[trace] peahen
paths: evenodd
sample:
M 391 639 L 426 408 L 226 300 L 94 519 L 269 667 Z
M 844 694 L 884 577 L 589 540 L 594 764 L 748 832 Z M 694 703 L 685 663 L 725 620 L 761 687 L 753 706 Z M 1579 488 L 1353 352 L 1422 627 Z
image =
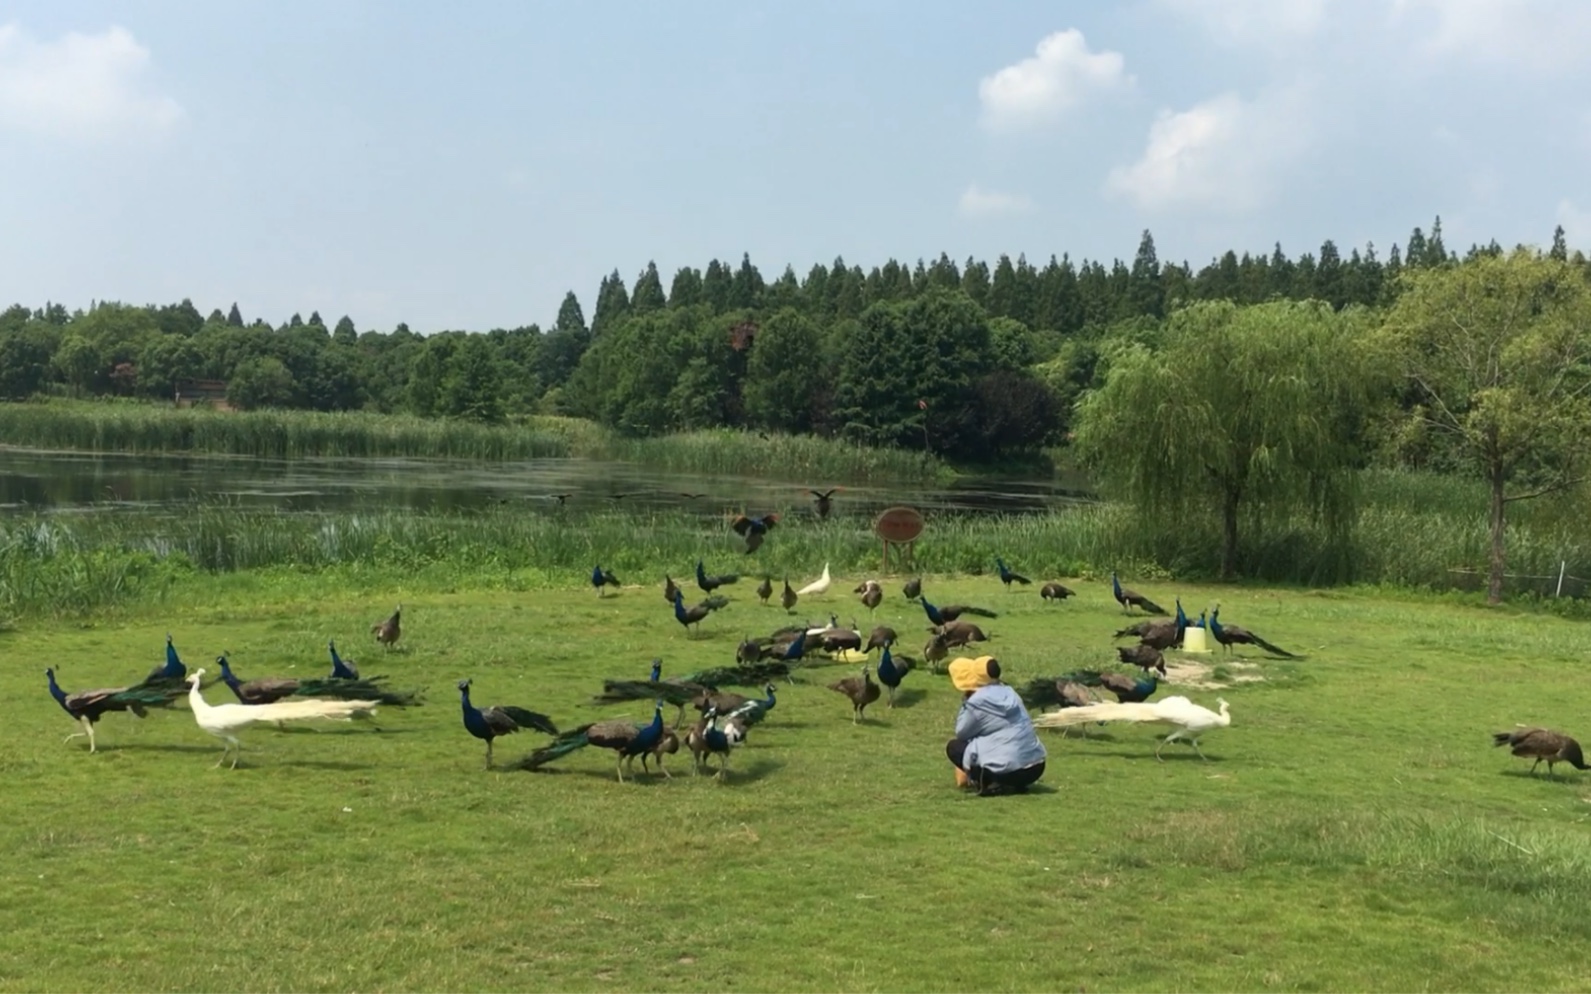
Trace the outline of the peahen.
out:
M 461 695 L 462 714 L 464 727 L 473 736 L 486 742 L 486 768 L 490 769 L 492 764 L 493 740 L 498 737 L 515 733 L 523 728 L 534 729 L 554 736 L 558 735 L 558 728 L 548 716 L 516 706 L 494 706 L 481 709 L 472 704 L 470 694 L 471 679 L 462 679 L 457 685 Z
M 1157 670 L 1163 676 L 1167 674 L 1163 653 L 1157 648 L 1146 643 L 1140 643 L 1134 646 L 1117 648 L 1119 660 L 1123 663 L 1139 666 L 1146 671 Z
M 793 613 L 793 609 L 798 600 L 799 595 L 790 587 L 787 575 L 783 582 L 783 590 L 781 596 L 781 606 L 785 609 L 787 613 Z
M 827 518 L 831 512 L 833 495 L 842 488 L 837 487 L 824 491 L 820 491 L 808 488 L 807 493 L 813 495 L 816 512 L 820 518 Z
M 720 586 L 736 583 L 740 578 L 738 574 L 724 574 L 712 576 L 705 573 L 703 562 L 699 559 L 696 565 L 696 577 L 698 585 L 704 592 L 710 594 Z
M 865 708 L 877 700 L 881 693 L 879 685 L 872 680 L 869 666 L 864 663 L 859 676 L 852 676 L 834 682 L 828 685 L 828 689 L 844 694 L 851 700 L 853 707 L 853 724 L 858 723 L 864 716 Z
M 898 637 L 896 630 L 891 627 L 882 625 L 874 627 L 862 651 L 870 653 L 875 649 L 881 649 L 897 641 Z
M 997 557 L 996 562 L 999 578 L 1008 590 L 1013 582 L 1023 585 L 1028 585 L 1032 582 L 1028 577 L 1015 573 L 1008 568 L 1001 558 Z
M 915 577 L 905 582 L 902 592 L 905 599 L 910 601 L 921 597 L 922 581 L 920 577 Z
M 674 600 L 674 614 L 677 621 L 690 632 L 690 626 L 695 625 L 698 635 L 700 631 L 699 625 L 712 611 L 725 607 L 729 602 L 727 598 L 721 595 L 711 596 L 704 601 L 688 609 L 684 605 L 682 592 Z
M 676 583 L 671 576 L 666 574 L 663 595 L 665 599 L 668 603 L 672 604 L 681 591 Z
M 773 587 L 770 576 L 765 575 L 761 584 L 756 588 L 755 592 L 759 598 L 762 604 L 767 605 L 773 593 Z
M 615 750 L 617 756 L 616 772 L 619 782 L 624 782 L 624 769 L 627 764 L 632 768 L 635 757 L 650 753 L 656 756 L 660 771 L 669 777 L 660 754 L 655 751 L 664 734 L 662 715 L 663 700 L 655 700 L 654 715 L 648 724 L 638 725 L 626 720 L 614 720 L 592 723 L 558 735 L 551 743 L 537 750 L 515 764 L 517 769 L 536 770 L 548 763 L 566 756 L 589 745 Z
M 958 620 L 941 625 L 929 631 L 942 640 L 947 647 L 954 648 L 964 646 L 971 643 L 987 641 L 989 637 L 980 627 L 972 623 Z
M 1302 658 L 1265 640 L 1256 634 L 1239 626 L 1227 626 L 1219 622 L 1219 605 L 1212 612 L 1209 619 L 1209 631 L 1229 652 L 1233 644 L 1251 644 L 1265 651 L 1284 658 Z
M 144 686 L 87 690 L 66 694 L 57 682 L 53 668 L 46 668 L 49 693 L 67 714 L 82 725 L 82 729 L 65 737 L 62 743 L 85 735 L 90 739 L 90 753 L 97 752 L 94 725 L 104 713 L 114 711 L 128 711 L 140 718 L 145 717 L 149 707 L 164 707 L 183 696 L 184 690 L 179 686 Z
M 883 599 L 883 587 L 877 580 L 867 580 L 852 592 L 860 594 L 860 600 L 868 609 L 871 616 Z
M 401 604 L 398 604 L 391 616 L 383 621 L 372 626 L 371 631 L 377 641 L 389 650 L 394 647 L 401 636 Z
M 1046 582 L 1041 589 L 1040 596 L 1045 601 L 1061 601 L 1068 597 L 1075 596 L 1075 592 L 1069 588 L 1057 582 Z
M 749 555 L 757 550 L 763 542 L 769 530 L 776 526 L 779 516 L 771 513 L 760 517 L 752 517 L 741 513 L 731 523 L 731 528 L 745 540 L 745 553 Z
M 1565 762 L 1579 770 L 1591 769 L 1585 762 L 1581 747 L 1576 740 L 1562 733 L 1543 728 L 1518 726 L 1515 731 L 1493 733 L 1493 746 L 1509 745 L 1514 756 L 1535 759 L 1529 773 L 1534 774 L 1541 761 L 1545 760 L 1549 767 L 1548 777 L 1553 776 L 1553 767 L 1558 762 Z
M 997 613 L 986 609 L 963 605 L 948 605 L 944 607 L 937 607 L 923 597 L 920 602 L 929 621 L 936 626 L 942 626 L 955 621 L 963 614 L 993 619 L 998 617 Z
M 418 703 L 418 695 L 414 692 L 403 693 L 386 690 L 377 685 L 377 680 L 339 679 L 260 678 L 246 682 L 239 680 L 231 669 L 228 658 L 224 655 L 217 658 L 221 679 L 242 704 L 255 706 L 268 704 L 291 697 L 355 700 L 372 700 L 382 704 L 397 707 L 407 707 Z
M 903 662 L 897 662 L 891 652 L 891 647 L 887 643 L 883 648 L 881 657 L 877 667 L 878 680 L 887 688 L 887 698 L 886 707 L 892 709 L 894 705 L 895 696 L 901 682 L 910 669 L 910 665 Z
M 1131 589 L 1122 587 L 1119 581 L 1118 575 L 1114 570 L 1111 576 L 1114 599 L 1122 606 L 1125 611 L 1134 606 L 1138 607 L 1146 612 L 1151 614 L 1162 615 L 1168 613 L 1162 608 L 1142 595 Z
M 610 571 L 604 570 L 599 564 L 593 567 L 590 579 L 591 584 L 596 590 L 599 596 L 605 596 L 606 586 L 612 586 L 616 588 L 621 586 L 619 579 Z

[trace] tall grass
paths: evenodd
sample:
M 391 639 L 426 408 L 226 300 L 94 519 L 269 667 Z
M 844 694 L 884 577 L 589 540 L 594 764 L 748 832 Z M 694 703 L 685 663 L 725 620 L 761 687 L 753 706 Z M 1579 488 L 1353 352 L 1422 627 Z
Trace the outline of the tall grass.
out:
M 406 575 L 437 572 L 459 585 L 501 585 L 510 572 L 553 585 L 577 584 L 595 563 L 644 580 L 687 574 L 698 558 L 706 558 L 710 570 L 788 576 L 798 586 L 828 563 L 841 576 L 879 570 L 880 545 L 865 517 L 844 517 L 777 529 L 752 559 L 721 522 L 684 513 L 539 513 L 499 506 L 480 512 L 431 514 L 403 510 L 290 514 L 210 502 L 172 513 L 138 511 L 0 518 L 0 614 L 68 614 L 158 594 L 187 574 L 281 567 L 303 570 L 366 568 Z M 1243 548 L 1246 578 L 1268 582 L 1315 586 L 1366 584 L 1441 590 L 1473 588 L 1473 578 L 1454 570 L 1483 568 L 1488 554 L 1484 508 L 1418 494 L 1425 484 L 1392 478 L 1369 480 L 1372 499 L 1350 540 L 1341 544 L 1301 515 L 1249 523 Z M 1146 520 L 1122 505 L 1096 504 L 1047 514 L 1010 516 L 932 515 L 915 551 L 915 570 L 933 573 L 988 573 L 997 555 L 1035 576 L 1103 576 L 1113 569 L 1145 579 L 1214 580 L 1222 538 L 1212 523 L 1175 524 Z M 1508 533 L 1510 574 L 1554 578 L 1565 560 L 1569 576 L 1591 576 L 1591 527 L 1543 505 L 1538 515 L 1518 514 Z M 1515 580 L 1508 587 L 1512 594 L 1552 593 L 1552 581 Z M 1420 495 L 1418 507 L 1401 503 L 1401 496 Z
M 627 461 L 677 473 L 756 476 L 812 482 L 897 480 L 924 483 L 951 478 L 955 473 L 931 455 L 903 450 L 870 448 L 842 440 L 720 429 L 641 439 L 618 437 L 595 423 L 575 418 L 538 416 L 507 426 L 366 412 L 253 411 L 222 412 L 201 408 L 179 409 L 154 404 L 53 400 L 0 405 L 0 443 L 38 448 L 145 453 L 198 452 L 269 458 L 324 457 L 427 457 L 490 460 L 566 457 Z

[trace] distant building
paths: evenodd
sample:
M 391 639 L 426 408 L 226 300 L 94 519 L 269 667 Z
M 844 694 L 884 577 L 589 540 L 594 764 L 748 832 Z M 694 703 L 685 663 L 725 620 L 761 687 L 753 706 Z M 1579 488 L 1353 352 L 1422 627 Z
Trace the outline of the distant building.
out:
M 178 382 L 175 394 L 175 405 L 179 408 L 207 406 L 216 410 L 227 411 L 233 410 L 226 400 L 227 382 L 222 380 L 197 379 Z

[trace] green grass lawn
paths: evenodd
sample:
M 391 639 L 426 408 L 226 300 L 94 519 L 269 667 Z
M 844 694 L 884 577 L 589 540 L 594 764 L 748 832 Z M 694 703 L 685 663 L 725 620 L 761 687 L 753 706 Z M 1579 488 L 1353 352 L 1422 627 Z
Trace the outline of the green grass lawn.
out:
M 1231 702 L 1233 724 L 1204 738 L 1205 763 L 1177 744 L 1157 763 L 1151 727 L 1093 728 L 1091 740 L 1045 733 L 1050 759 L 1042 793 L 984 799 L 958 794 L 942 751 L 959 699 L 945 677 L 911 673 L 906 704 L 853 727 L 848 701 L 823 687 L 854 667 L 810 669 L 735 755 L 728 784 L 691 776 L 687 755 L 673 757 L 674 778 L 615 783 L 612 752 L 587 748 L 538 773 L 483 771 L 484 746 L 462 730 L 454 683 L 473 676 L 476 703 L 533 707 L 568 725 L 609 717 L 649 718 L 649 707 L 588 707 L 602 677 L 644 678 L 655 654 L 668 675 L 730 662 L 739 637 L 786 623 L 742 582 L 733 605 L 687 639 L 653 584 L 600 600 L 588 589 L 433 593 L 372 581 L 342 591 L 323 576 L 223 575 L 163 615 L 27 624 L 0 636 L 0 688 L 11 701 L 0 757 L 6 788 L 0 825 L 0 990 L 1106 990 L 1583 990 L 1591 949 L 1591 775 L 1531 776 L 1487 735 L 1525 721 L 1591 737 L 1584 623 L 1427 598 L 1134 583 L 1168 607 L 1177 594 L 1194 612 L 1221 598 L 1223 618 L 1309 657 L 1297 663 L 1199 657 L 1227 687 L 1178 687 L 1199 703 Z M 54 664 L 67 691 L 135 681 L 160 661 L 167 630 L 191 668 L 226 650 L 241 677 L 323 674 L 328 636 L 371 673 L 428 693 L 424 708 L 382 711 L 376 725 L 246 731 L 241 769 L 212 769 L 222 747 L 195 726 L 184 704 L 144 719 L 107 715 L 94 756 L 46 692 L 42 669 Z M 1103 583 L 1079 583 L 1080 598 L 1055 606 L 987 579 L 928 579 L 930 597 L 999 609 L 988 627 L 1010 680 L 1108 663 L 1120 614 Z M 849 591 L 857 578 L 836 578 L 831 594 L 800 605 L 801 618 L 869 619 Z M 878 617 L 901 628 L 915 653 L 925 622 L 892 579 Z M 404 651 L 384 654 L 365 633 L 402 599 Z M 498 741 L 498 761 L 512 761 L 546 740 L 531 731 Z

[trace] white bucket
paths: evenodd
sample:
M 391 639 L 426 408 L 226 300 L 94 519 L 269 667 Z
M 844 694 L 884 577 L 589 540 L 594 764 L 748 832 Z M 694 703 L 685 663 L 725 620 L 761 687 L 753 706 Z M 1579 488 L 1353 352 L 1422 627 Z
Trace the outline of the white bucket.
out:
M 1185 653 L 1206 654 L 1213 652 L 1207 637 L 1207 629 L 1200 627 L 1190 627 L 1185 629 L 1183 640 L 1180 650 Z

